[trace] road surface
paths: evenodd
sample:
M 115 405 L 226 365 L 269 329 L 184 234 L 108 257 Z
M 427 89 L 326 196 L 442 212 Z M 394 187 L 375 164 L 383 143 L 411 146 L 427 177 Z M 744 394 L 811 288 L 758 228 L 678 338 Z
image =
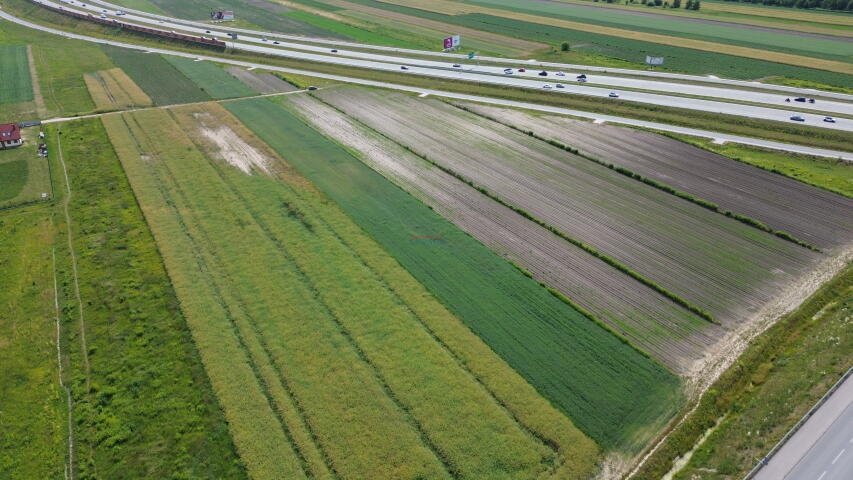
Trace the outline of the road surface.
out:
M 853 478 L 853 375 L 851 375 L 803 425 L 756 475 L 754 480 L 848 480 Z
M 784 101 L 788 98 L 780 94 L 692 84 L 598 75 L 589 75 L 586 83 L 579 83 L 575 78 L 578 72 L 552 71 L 544 78 L 538 75 L 538 68 L 521 73 L 515 68 L 511 74 L 504 74 L 505 66 L 484 66 L 462 63 L 455 64 L 441 61 L 349 50 L 341 50 L 284 40 L 274 40 L 263 35 L 241 34 L 237 40 L 232 40 L 216 26 L 195 22 L 190 22 L 201 26 L 190 26 L 184 21 L 148 14 L 128 13 L 119 17 L 102 6 L 71 0 L 36 0 L 40 3 L 117 19 L 122 21 L 167 30 L 174 30 L 193 34 L 223 37 L 233 49 L 273 56 L 388 72 L 400 75 L 419 75 L 437 78 L 547 91 L 553 94 L 570 94 L 596 97 L 609 102 L 626 101 L 767 120 L 795 123 L 789 119 L 798 114 L 805 120 L 801 123 L 816 127 L 853 132 L 853 118 L 836 118 L 834 123 L 825 122 L 824 117 L 840 115 L 853 117 L 853 102 L 820 99 L 815 104 Z M 662 93 L 619 89 L 618 87 L 657 91 Z M 620 98 L 610 98 L 615 91 Z
M 711 139 L 720 143 L 729 142 L 809 155 L 853 161 L 853 153 L 802 146 L 710 131 L 619 117 L 544 105 L 442 91 L 329 74 L 263 64 L 258 62 L 249 62 L 230 59 L 203 54 L 196 54 L 149 47 L 72 33 L 34 23 L 14 16 L 0 9 L 0 18 L 34 29 L 68 38 L 142 51 L 210 61 L 249 68 L 301 75 L 361 85 L 385 88 L 427 95 L 486 103 L 494 105 L 516 107 L 551 113 L 569 115 L 601 122 L 607 122 Z

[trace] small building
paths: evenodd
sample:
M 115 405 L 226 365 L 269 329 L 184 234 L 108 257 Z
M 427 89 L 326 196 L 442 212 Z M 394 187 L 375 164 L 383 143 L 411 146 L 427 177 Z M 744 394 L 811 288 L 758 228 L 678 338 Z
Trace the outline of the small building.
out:
M 0 124 L 0 149 L 4 149 L 18 147 L 22 145 L 23 141 L 21 137 L 21 132 L 20 128 L 17 124 L 11 123 L 13 124 Z

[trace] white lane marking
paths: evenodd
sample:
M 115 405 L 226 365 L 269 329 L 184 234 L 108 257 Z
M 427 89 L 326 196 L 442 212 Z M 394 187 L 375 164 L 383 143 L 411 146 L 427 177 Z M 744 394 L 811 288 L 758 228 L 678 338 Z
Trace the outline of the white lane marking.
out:
M 845 453 L 846 449 L 842 449 L 837 455 L 831 463 L 833 466 L 839 458 Z
M 822 480 L 825 475 L 826 475 L 827 471 L 823 471 L 823 473 L 819 476 L 817 480 Z

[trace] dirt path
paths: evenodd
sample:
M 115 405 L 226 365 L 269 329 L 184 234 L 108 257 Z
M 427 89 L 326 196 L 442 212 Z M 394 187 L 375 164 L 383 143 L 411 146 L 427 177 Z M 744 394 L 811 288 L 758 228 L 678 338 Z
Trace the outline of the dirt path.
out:
M 40 84 L 39 84 L 37 71 L 31 45 L 27 45 L 27 54 L 30 73 L 33 93 L 37 116 L 44 118 L 47 114 L 47 109 L 41 91 Z
M 74 448 L 73 425 L 73 406 L 70 389 L 65 384 L 63 378 L 61 339 L 60 312 L 58 298 L 58 288 L 56 272 L 56 266 L 55 247 L 52 251 L 54 289 L 55 322 L 56 332 L 56 342 L 58 373 L 58 379 L 60 387 L 65 393 L 67 406 L 68 452 L 68 457 L 64 469 L 64 478 L 67 480 L 74 480 Z

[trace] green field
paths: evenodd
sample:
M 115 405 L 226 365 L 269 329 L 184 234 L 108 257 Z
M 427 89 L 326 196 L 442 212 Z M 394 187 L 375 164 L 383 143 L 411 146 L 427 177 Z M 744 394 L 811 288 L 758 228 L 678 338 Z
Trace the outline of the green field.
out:
M 20 147 L 0 151 L 0 209 L 11 207 L 43 200 L 40 194 L 47 193 L 47 199 L 52 198 L 51 172 L 48 162 L 45 158 L 37 156 L 35 142 L 28 138 L 30 132 L 25 132 L 25 143 Z
M 65 222 L 64 202 L 56 208 L 56 250 L 65 380 L 72 390 L 76 478 L 244 478 L 244 473 L 228 434 L 227 427 L 199 360 L 159 254 L 99 119 L 91 119 L 62 124 L 60 138 L 56 126 L 48 130 L 54 164 L 61 171 L 63 163 L 68 169 L 71 195 L 68 206 L 69 224 Z M 64 193 L 66 186 L 62 180 L 56 189 Z M 57 139 L 61 138 L 62 159 Z
M 633 442 L 649 433 L 645 429 L 667 418 L 679 404 L 678 381 L 661 367 L 582 316 L 518 270 L 359 161 L 345 150 L 310 128 L 291 113 L 268 100 L 231 102 L 226 106 L 335 202 L 495 351 L 590 436 L 606 448 L 631 447 Z M 640 399 L 633 395 L 632 390 L 648 392 Z
M 212 97 L 202 89 L 163 57 L 156 54 L 148 54 L 138 51 L 108 46 L 104 46 L 103 49 L 113 62 L 125 72 L 153 100 L 156 105 L 166 105 L 180 103 L 198 102 L 208 100 Z
M 424 325 L 426 315 L 434 322 L 454 323 L 454 319 L 382 252 L 356 225 L 301 178 L 295 178 L 287 167 L 271 163 L 257 171 L 282 172 L 281 181 L 262 174 L 248 175 L 211 158 L 230 153 L 214 141 L 204 142 L 202 129 L 222 124 L 220 107 L 199 105 L 172 112 L 150 111 L 105 119 L 162 250 L 214 384 L 251 475 L 264 478 L 298 478 L 305 474 L 324 478 L 331 471 L 350 478 L 428 477 L 532 478 L 548 471 L 563 453 L 575 468 L 591 469 L 596 454 L 593 445 L 565 420 L 551 419 L 565 431 L 556 437 L 547 428 L 534 437 L 542 423 L 527 418 L 514 399 L 499 397 L 473 376 L 479 371 L 468 367 Z M 515 383 L 515 374 L 503 365 L 505 381 Z M 560 449 L 557 453 L 539 438 L 551 438 Z M 228 374 L 239 389 L 219 380 Z M 241 129 L 237 121 L 225 121 L 229 128 Z M 262 430 L 269 442 L 256 442 Z M 235 145 L 244 154 L 253 147 Z M 469 333 L 464 343 L 478 341 Z M 548 406 L 537 417 L 549 416 Z M 535 394 L 526 401 L 536 405 Z
M 197 85 L 200 89 L 215 99 L 222 99 L 256 95 L 257 93 L 216 65 L 206 61 L 196 61 L 182 57 L 164 56 L 164 59 Z
M 4 280 L 0 282 L 0 349 L 0 413 L 0 477 L 12 480 L 25 480 L 37 478 L 62 478 L 67 452 L 66 439 L 65 394 L 60 388 L 57 378 L 56 336 L 52 255 L 54 232 L 49 208 L 40 206 L 0 212 L 0 268 Z M 0 180 L 4 174 L 0 169 Z
M 23 45 L 0 45 L 0 104 L 25 102 L 33 100 L 33 93 L 27 53 L 27 46 Z

